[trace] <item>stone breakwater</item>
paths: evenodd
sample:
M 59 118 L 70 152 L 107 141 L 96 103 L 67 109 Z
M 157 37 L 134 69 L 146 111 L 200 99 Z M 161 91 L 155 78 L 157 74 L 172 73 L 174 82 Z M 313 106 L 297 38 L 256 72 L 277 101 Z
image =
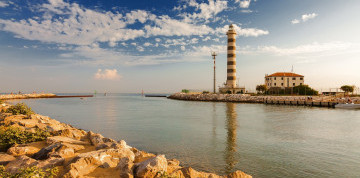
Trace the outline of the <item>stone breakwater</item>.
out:
M 15 174 L 22 168 L 37 166 L 39 168 L 44 169 L 55 167 L 59 169 L 58 177 L 72 178 L 79 177 L 122 177 L 126 178 L 130 177 L 142 177 L 146 178 L 159 177 L 200 178 L 250 178 L 251 176 L 239 171 L 234 172 L 228 175 L 221 176 L 211 173 L 197 171 L 189 167 L 182 167 L 177 159 L 168 159 L 163 155 L 157 155 L 143 151 L 127 145 L 124 140 L 116 141 L 110 138 L 104 137 L 100 134 L 75 128 L 70 125 L 57 121 L 48 117 L 37 114 L 33 114 L 29 116 L 23 115 L 14 115 L 13 114 L 0 112 L 0 126 L 5 127 L 16 127 L 24 131 L 33 132 L 39 129 L 49 132 L 51 136 L 47 137 L 44 141 L 13 145 L 5 152 L 0 152 L 0 165 L 4 165 L 7 172 Z M 0 111 L 7 109 L 10 105 L 6 104 L 0 106 Z
M 224 102 L 228 102 L 251 103 L 265 103 L 265 101 L 303 101 L 322 102 L 326 102 L 345 103 L 347 99 L 345 98 L 338 98 L 331 96 L 311 96 L 311 99 L 309 99 L 309 96 L 252 96 L 245 94 L 192 94 L 180 93 L 176 93 L 171 95 L 167 98 L 180 100 L 197 101 L 203 101 Z M 351 97 L 352 102 L 356 103 L 360 103 L 360 97 Z
M 43 94 L 12 94 L 0 95 L 0 100 L 18 99 L 22 99 L 37 98 L 44 98 L 57 96 L 55 94 L 47 93 Z

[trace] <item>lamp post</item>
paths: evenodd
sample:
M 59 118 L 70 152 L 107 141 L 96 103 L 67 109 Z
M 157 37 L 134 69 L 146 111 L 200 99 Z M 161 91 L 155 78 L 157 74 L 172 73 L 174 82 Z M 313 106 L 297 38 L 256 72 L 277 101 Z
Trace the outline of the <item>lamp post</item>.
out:
M 215 61 L 217 54 L 214 52 L 212 52 L 211 55 L 213 56 L 214 66 L 214 78 L 213 89 L 213 93 L 216 93 L 216 72 L 215 74 L 216 70 Z

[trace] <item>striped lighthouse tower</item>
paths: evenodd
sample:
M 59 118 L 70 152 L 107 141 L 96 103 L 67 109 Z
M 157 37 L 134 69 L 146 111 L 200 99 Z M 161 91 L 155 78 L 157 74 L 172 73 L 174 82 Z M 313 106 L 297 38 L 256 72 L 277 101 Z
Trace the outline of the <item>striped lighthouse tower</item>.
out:
M 227 54 L 227 74 L 226 87 L 231 88 L 236 88 L 236 41 L 235 36 L 236 38 L 236 32 L 234 29 L 233 25 L 231 24 L 227 33 L 226 33 L 228 37 Z

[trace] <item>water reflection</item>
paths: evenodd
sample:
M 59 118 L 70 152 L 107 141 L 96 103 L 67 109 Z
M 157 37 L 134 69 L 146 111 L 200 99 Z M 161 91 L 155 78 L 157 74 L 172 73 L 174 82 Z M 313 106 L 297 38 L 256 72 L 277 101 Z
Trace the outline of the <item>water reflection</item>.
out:
M 238 161 L 236 157 L 236 146 L 237 148 L 236 141 L 236 136 L 237 121 L 236 104 L 234 103 L 226 103 L 226 123 L 227 135 L 227 139 L 225 153 L 225 157 L 226 165 L 225 169 L 226 173 L 228 173 L 232 172 L 234 168 Z

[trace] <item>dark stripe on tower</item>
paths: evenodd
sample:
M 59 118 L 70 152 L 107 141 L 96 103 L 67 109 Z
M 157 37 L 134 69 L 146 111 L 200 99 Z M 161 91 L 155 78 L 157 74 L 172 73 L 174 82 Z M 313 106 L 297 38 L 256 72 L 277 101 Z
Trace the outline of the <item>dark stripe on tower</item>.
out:
M 236 72 L 236 69 L 227 69 L 227 73 L 231 73 Z
M 235 76 L 229 76 L 228 75 L 227 80 L 235 80 Z
M 236 57 L 236 54 L 228 54 L 227 57 Z
M 234 38 L 230 38 L 229 37 L 228 42 L 235 42 L 235 39 Z
M 237 48 L 234 46 L 228 46 L 228 50 L 235 50 Z
M 236 65 L 236 61 L 229 61 L 228 60 L 227 65 Z

